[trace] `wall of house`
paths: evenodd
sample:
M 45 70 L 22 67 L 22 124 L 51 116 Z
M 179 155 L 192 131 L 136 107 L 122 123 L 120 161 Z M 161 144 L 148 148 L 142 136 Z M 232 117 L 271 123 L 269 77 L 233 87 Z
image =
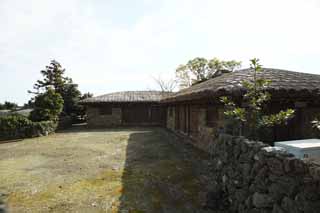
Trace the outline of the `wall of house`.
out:
M 217 107 L 215 106 L 208 106 L 203 108 L 199 108 L 199 112 L 198 117 L 199 115 L 199 122 L 198 133 L 195 138 L 194 136 L 195 141 L 195 145 L 199 148 L 206 151 L 209 150 L 216 139 L 217 134 L 220 132 L 223 127 L 224 123 L 224 118 L 223 109 L 222 107 L 218 107 L 217 112 L 218 110 L 218 113 L 215 118 L 215 122 L 212 126 L 207 123 L 207 113 L 208 107 Z
M 112 113 L 110 114 L 105 115 L 101 115 L 99 107 L 92 107 L 88 106 L 87 109 L 87 121 L 88 127 L 105 127 L 116 126 L 121 125 L 122 121 L 121 122 L 122 116 L 122 111 L 120 107 L 114 108 L 112 108 Z
M 295 158 L 291 155 L 278 148 L 269 146 L 263 143 L 254 141 L 250 141 L 242 137 L 234 137 L 222 134 L 215 142 L 211 151 L 213 176 L 210 182 L 212 182 L 211 191 L 208 195 L 208 206 L 213 209 L 225 208 L 229 208 L 229 212 L 237 212 L 242 213 L 249 212 L 280 213 L 290 212 L 295 213 L 315 213 L 320 212 L 320 168 L 319 164 L 303 161 Z
M 223 125 L 223 108 L 219 107 L 217 116 L 216 116 L 214 125 L 208 125 L 207 120 L 207 113 L 208 107 L 215 107 L 217 106 L 197 105 L 188 105 L 184 106 L 189 112 L 184 114 L 188 115 L 183 120 L 187 123 L 184 125 L 188 127 L 186 131 L 179 127 L 181 123 L 178 126 L 177 121 L 177 107 L 181 110 L 181 106 L 176 106 L 169 106 L 167 112 L 167 120 L 166 127 L 171 130 L 182 135 L 187 136 L 192 140 L 186 140 L 191 143 L 195 146 L 203 150 L 207 151 L 210 147 L 213 142 L 214 142 L 216 134 Z M 181 119 L 181 112 L 180 116 L 178 120 Z
M 167 113 L 166 126 L 168 129 L 174 131 L 175 129 L 175 110 L 174 110 L 175 108 L 173 106 L 169 106 L 167 109 Z
M 315 120 L 315 118 L 320 118 L 320 107 L 317 107 L 313 106 L 304 109 L 301 116 L 302 117 L 301 122 L 303 124 L 301 128 L 302 128 L 302 132 L 300 132 L 304 135 L 306 135 L 310 138 L 319 137 L 319 132 L 315 131 L 315 130 L 313 127 L 311 122 Z
M 101 127 L 124 126 L 163 126 L 164 124 L 166 112 L 165 108 L 161 108 L 156 105 L 150 104 L 127 104 L 119 105 L 105 104 L 107 105 L 89 106 L 87 108 L 87 121 L 88 127 Z
M 232 127 L 226 122 L 224 114 L 224 107 L 207 104 L 207 105 L 192 104 L 186 105 L 188 104 L 180 105 L 175 105 L 169 106 L 167 114 L 167 128 L 177 133 L 182 134 L 191 138 L 193 145 L 203 150 L 208 150 L 215 139 L 217 132 L 228 132 L 232 131 Z M 271 144 L 275 141 L 293 140 L 319 137 L 320 133 L 313 128 L 311 123 L 316 117 L 320 118 L 320 107 L 305 103 L 304 107 L 285 106 L 286 109 L 290 107 L 296 110 L 294 118 L 288 121 L 286 125 L 279 125 L 272 128 L 259 130 L 257 134 L 262 141 Z M 207 114 L 209 108 L 213 109 L 217 107 L 217 114 L 214 119 L 214 122 L 209 125 L 207 122 Z M 269 113 L 278 113 L 284 106 L 278 104 L 272 104 L 273 111 Z M 189 110 L 185 119 L 180 117 L 185 113 L 177 113 L 184 109 L 185 108 Z M 186 123 L 188 127 L 187 132 L 181 127 L 181 121 Z M 248 129 L 244 125 L 242 133 L 247 136 L 249 135 Z M 239 134 L 240 127 L 235 129 L 234 135 Z M 180 120 L 179 124 L 176 120 Z

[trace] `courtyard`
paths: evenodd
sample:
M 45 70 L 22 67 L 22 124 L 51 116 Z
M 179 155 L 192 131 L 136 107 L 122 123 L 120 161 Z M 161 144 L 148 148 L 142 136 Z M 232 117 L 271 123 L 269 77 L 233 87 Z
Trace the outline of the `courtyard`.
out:
M 204 208 L 209 177 L 207 177 L 208 171 L 209 156 L 185 143 L 181 143 L 172 133 L 160 128 L 132 128 L 110 129 L 97 129 L 89 130 L 81 127 L 57 133 L 44 137 L 14 141 L 0 142 L 0 199 L 4 201 L 10 212 L 126 212 L 130 213 L 157 212 L 208 212 Z

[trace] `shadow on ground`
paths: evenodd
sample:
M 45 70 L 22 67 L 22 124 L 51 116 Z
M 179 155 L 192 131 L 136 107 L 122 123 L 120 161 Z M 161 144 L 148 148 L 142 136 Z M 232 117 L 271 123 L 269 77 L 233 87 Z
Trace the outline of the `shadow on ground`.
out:
M 209 212 L 204 210 L 208 183 L 208 174 L 207 166 L 209 161 L 207 155 L 186 144 L 179 143 L 175 137 L 170 133 L 163 129 L 151 129 L 147 131 L 140 131 L 131 134 L 127 145 L 125 165 L 122 178 L 122 194 L 120 198 L 120 202 L 119 213 L 126 212 L 179 212 L 183 213 L 192 212 Z
M 22 141 L 24 139 L 14 139 L 12 140 L 0 140 L 0 144 L 10 143 L 14 143 Z

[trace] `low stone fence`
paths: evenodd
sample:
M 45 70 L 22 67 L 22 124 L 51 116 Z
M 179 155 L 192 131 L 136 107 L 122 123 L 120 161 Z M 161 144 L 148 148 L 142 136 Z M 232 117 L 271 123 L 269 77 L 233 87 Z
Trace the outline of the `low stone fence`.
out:
M 282 150 L 272 147 L 260 142 L 253 142 L 241 137 L 233 137 L 229 135 L 220 135 L 218 140 L 213 143 L 211 151 L 213 163 L 214 176 L 212 178 L 214 188 L 208 195 L 208 206 L 213 209 L 218 209 L 229 208 L 228 212 L 245 212 L 254 213 L 258 212 L 273 213 L 296 213 L 300 212 L 309 213 L 316 213 L 320 212 L 320 166 L 313 163 L 303 161 L 294 157 L 290 154 L 286 153 Z

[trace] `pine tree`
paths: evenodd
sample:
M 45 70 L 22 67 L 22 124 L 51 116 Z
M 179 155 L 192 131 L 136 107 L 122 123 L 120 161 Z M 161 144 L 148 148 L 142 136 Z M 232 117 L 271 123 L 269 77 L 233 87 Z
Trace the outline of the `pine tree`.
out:
M 58 93 L 62 94 L 65 89 L 65 86 L 72 83 L 72 79 L 67 77 L 64 77 L 65 69 L 63 69 L 60 63 L 54 60 L 53 59 L 48 67 L 47 65 L 45 70 L 41 70 L 41 74 L 45 77 L 44 78 L 43 80 L 39 80 L 35 83 L 33 88 L 37 91 L 29 91 L 29 93 L 38 94 L 45 90 L 49 87 L 53 88 Z
M 63 109 L 63 114 L 68 115 L 77 115 L 79 112 L 79 108 L 78 101 L 80 100 L 81 94 L 78 88 L 78 85 L 73 83 L 73 80 L 70 78 L 65 76 L 65 70 L 57 60 L 52 60 L 45 70 L 41 70 L 41 74 L 44 76 L 43 80 L 39 80 L 35 83 L 33 87 L 35 91 L 27 91 L 37 95 L 41 94 L 51 88 L 57 93 L 59 93 L 62 97 L 64 102 Z
M 59 116 L 62 111 L 63 107 L 63 100 L 60 94 L 56 92 L 52 89 L 49 87 L 46 92 L 38 95 L 35 98 L 34 106 L 35 106 L 34 110 L 32 111 L 30 115 L 30 119 L 33 121 L 49 121 L 47 120 L 53 121 L 57 121 Z

